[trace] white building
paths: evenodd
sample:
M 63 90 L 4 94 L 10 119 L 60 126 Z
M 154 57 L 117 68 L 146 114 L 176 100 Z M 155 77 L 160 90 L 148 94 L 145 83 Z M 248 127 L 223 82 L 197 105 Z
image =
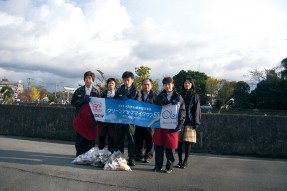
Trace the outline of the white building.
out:
M 0 82 L 0 92 L 2 88 L 6 86 L 10 87 L 10 89 L 11 87 L 14 93 L 14 97 L 17 98 L 19 93 L 22 93 L 24 90 L 24 86 L 22 81 L 20 80 L 17 82 L 10 81 L 6 78 L 3 78 Z

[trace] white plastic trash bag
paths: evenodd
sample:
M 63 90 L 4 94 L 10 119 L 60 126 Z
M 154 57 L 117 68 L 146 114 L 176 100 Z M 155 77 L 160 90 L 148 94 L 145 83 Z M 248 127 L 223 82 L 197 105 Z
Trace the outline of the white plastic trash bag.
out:
M 132 171 L 130 167 L 127 164 L 127 163 L 126 159 L 125 159 L 120 151 L 117 151 L 112 154 L 107 162 L 104 167 L 104 170 L 110 170 L 127 171 Z
M 107 162 L 112 154 L 109 150 L 105 149 L 103 150 L 97 150 L 95 154 L 96 156 L 95 155 L 95 160 L 93 161 L 91 165 L 93 166 L 100 167 L 104 167 Z
M 106 149 L 102 150 L 98 150 L 94 147 L 85 153 L 81 155 L 80 155 L 73 160 L 72 163 L 76 164 L 80 164 L 89 165 L 100 167 L 104 167 L 104 166 L 109 159 L 112 154 L 109 150 Z

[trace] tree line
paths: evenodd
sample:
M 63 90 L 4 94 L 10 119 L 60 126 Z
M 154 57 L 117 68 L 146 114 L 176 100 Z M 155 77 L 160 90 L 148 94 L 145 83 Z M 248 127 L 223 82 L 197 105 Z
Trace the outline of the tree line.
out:
M 270 69 L 266 69 L 262 71 L 255 69 L 246 75 L 249 79 L 249 83 L 242 81 L 231 81 L 223 79 L 218 79 L 214 77 L 208 76 L 204 73 L 196 71 L 186 70 L 188 71 L 181 70 L 180 72 L 173 76 L 176 90 L 181 94 L 183 80 L 188 76 L 192 77 L 195 81 L 196 86 L 196 90 L 200 97 L 201 103 L 204 104 L 209 103 L 214 107 L 220 109 L 220 107 L 224 106 L 232 102 L 232 108 L 253 109 L 270 109 L 283 110 L 287 109 L 287 57 L 281 61 L 281 66 Z M 32 86 L 28 89 L 25 89 L 23 93 L 19 94 L 20 101 L 35 102 L 41 100 L 46 96 L 50 102 L 57 102 L 61 96 L 59 92 L 50 93 L 42 86 Z M 135 84 L 140 90 L 142 87 L 142 80 L 151 76 L 151 68 L 145 66 L 135 67 Z M 100 74 L 94 84 L 100 91 L 106 90 L 106 78 L 103 72 L 99 70 L 96 71 Z M 1 93 L 5 92 L 4 100 L 10 100 L 13 94 L 10 87 L 2 87 Z M 161 80 L 155 79 L 153 82 L 153 90 L 159 93 Z M 121 83 L 121 79 L 116 79 L 119 86 Z M 251 90 L 250 85 L 253 85 L 256 84 L 255 88 Z M 79 84 L 80 87 L 83 84 Z

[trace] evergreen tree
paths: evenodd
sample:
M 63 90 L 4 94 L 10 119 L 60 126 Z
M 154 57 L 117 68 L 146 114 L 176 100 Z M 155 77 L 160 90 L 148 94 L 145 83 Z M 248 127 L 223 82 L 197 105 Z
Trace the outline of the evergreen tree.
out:
M 185 78 L 189 76 L 190 77 L 193 79 L 194 79 L 196 87 L 196 91 L 199 95 L 201 104 L 202 104 L 206 103 L 207 99 L 208 98 L 206 94 L 205 83 L 208 78 L 208 76 L 204 73 L 199 72 L 195 71 L 188 70 L 188 71 L 181 70 L 179 73 L 174 76 L 173 77 L 174 82 L 176 90 L 180 93 L 183 91 L 182 88 L 183 80 L 184 82 Z
M 233 95 L 232 97 L 234 98 L 235 102 L 233 107 L 236 108 L 249 108 L 250 104 L 249 105 L 250 97 L 249 99 L 250 93 L 250 87 L 246 82 L 240 81 L 235 84 L 234 89 Z

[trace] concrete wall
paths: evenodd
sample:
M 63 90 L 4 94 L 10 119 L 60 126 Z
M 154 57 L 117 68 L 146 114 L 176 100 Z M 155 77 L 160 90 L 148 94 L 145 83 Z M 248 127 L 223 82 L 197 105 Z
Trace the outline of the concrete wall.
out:
M 277 116 L 261 116 L 237 115 L 203 114 L 202 119 L 202 124 L 197 134 L 198 144 L 192 145 L 192 151 L 197 152 L 223 154 L 230 154 L 279 157 L 287 157 L 287 117 Z M 0 105 L 0 135 L 19 136 L 41 138 L 59 140 L 74 141 L 75 136 L 75 132 L 72 126 L 74 111 L 74 107 L 54 107 L 26 106 Z
M 199 152 L 204 152 L 222 154 L 236 154 L 245 155 L 266 156 L 287 157 L 287 117 L 283 116 L 261 116 L 239 115 L 217 115 L 207 114 L 202 116 L 202 125 L 197 135 L 198 140 L 196 145 L 193 146 L 193 150 Z
M 15 136 L 19 136 L 40 138 L 60 140 L 73 141 L 75 137 L 75 132 L 72 126 L 74 112 L 74 108 L 70 107 L 53 107 L 45 106 L 47 107 L 35 106 L 28 106 L 6 105 L 0 105 L 0 134 L 4 135 Z

